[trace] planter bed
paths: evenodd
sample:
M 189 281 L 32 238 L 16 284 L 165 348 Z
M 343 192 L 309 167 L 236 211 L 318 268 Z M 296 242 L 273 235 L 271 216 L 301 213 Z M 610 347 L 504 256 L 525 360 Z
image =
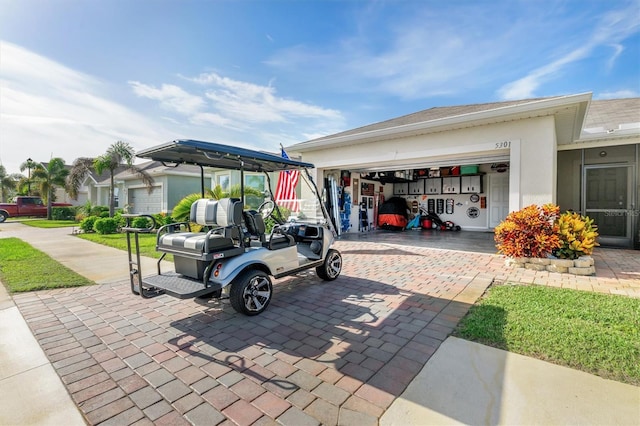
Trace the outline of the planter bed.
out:
M 573 260 L 568 259 L 546 258 L 508 258 L 506 262 L 507 266 L 511 266 L 519 268 L 524 268 L 539 271 L 544 271 L 562 273 L 566 273 L 575 275 L 590 276 L 595 275 L 595 268 L 594 259 L 590 256 L 583 256 Z

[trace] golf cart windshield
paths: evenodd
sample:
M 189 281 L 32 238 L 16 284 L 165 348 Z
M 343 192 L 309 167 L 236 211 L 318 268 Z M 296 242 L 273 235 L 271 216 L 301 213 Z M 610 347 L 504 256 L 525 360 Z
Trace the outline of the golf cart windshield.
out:
M 161 162 L 165 165 L 178 166 L 182 164 L 200 165 L 202 194 L 205 195 L 204 180 L 204 167 L 209 168 L 208 172 L 214 175 L 224 170 L 236 170 L 240 172 L 240 194 L 227 194 L 226 196 L 243 198 L 246 209 L 256 209 L 263 203 L 270 200 L 274 201 L 283 221 L 298 220 L 320 223 L 330 223 L 316 186 L 309 172 L 315 165 L 259 151 L 208 142 L 189 140 L 176 140 L 137 152 L 137 157 Z M 265 188 L 253 188 L 245 183 L 245 173 L 257 174 L 261 172 L 266 176 Z M 297 183 L 293 191 L 282 190 L 289 183 Z M 303 181 L 307 185 L 300 185 Z

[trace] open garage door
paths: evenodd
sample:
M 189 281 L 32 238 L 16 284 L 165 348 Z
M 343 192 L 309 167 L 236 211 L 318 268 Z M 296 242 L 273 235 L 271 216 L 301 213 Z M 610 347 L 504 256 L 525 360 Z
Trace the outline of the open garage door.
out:
M 406 200 L 410 218 L 417 216 L 436 216 L 440 221 L 449 222 L 466 230 L 489 231 L 508 214 L 509 188 L 509 163 L 505 155 L 493 156 L 456 158 L 444 161 L 409 164 L 401 168 L 378 167 L 327 172 L 341 177 L 342 190 L 347 193 L 355 206 L 350 212 L 341 212 L 341 217 L 348 214 L 348 222 L 342 227 L 345 232 L 365 231 L 379 227 L 377 209 L 381 203 L 392 197 L 400 197 Z
M 162 191 L 160 186 L 154 186 L 151 193 L 148 192 L 146 188 L 139 188 L 129 189 L 128 194 L 128 203 L 130 207 L 130 212 L 135 213 L 148 213 L 153 214 L 162 212 Z

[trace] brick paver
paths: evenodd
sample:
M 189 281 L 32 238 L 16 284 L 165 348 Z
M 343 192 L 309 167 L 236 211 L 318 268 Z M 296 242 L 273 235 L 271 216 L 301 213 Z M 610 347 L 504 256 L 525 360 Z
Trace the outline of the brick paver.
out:
M 268 310 L 255 318 L 236 314 L 227 301 L 206 303 L 194 300 L 179 300 L 165 296 L 145 300 L 130 293 L 128 282 L 14 295 L 16 304 L 72 396 L 90 424 L 274 424 L 291 425 L 346 424 L 373 425 L 414 378 L 467 311 L 492 282 L 518 281 L 534 285 L 549 285 L 640 297 L 640 264 L 625 257 L 624 261 L 606 251 L 595 260 L 606 276 L 594 277 L 568 277 L 561 274 L 508 269 L 501 257 L 489 254 L 453 252 L 428 248 L 366 242 L 338 241 L 335 246 L 344 256 L 343 274 L 334 282 L 320 282 L 312 272 L 274 281 L 274 298 Z M 618 273 L 606 272 L 622 267 Z

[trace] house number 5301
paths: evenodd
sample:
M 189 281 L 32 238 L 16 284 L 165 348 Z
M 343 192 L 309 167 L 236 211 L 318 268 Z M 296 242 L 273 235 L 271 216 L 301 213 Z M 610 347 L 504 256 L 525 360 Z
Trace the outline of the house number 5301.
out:
M 503 149 L 510 148 L 511 142 L 512 141 L 505 141 L 501 142 L 495 143 L 495 148 L 493 149 Z

